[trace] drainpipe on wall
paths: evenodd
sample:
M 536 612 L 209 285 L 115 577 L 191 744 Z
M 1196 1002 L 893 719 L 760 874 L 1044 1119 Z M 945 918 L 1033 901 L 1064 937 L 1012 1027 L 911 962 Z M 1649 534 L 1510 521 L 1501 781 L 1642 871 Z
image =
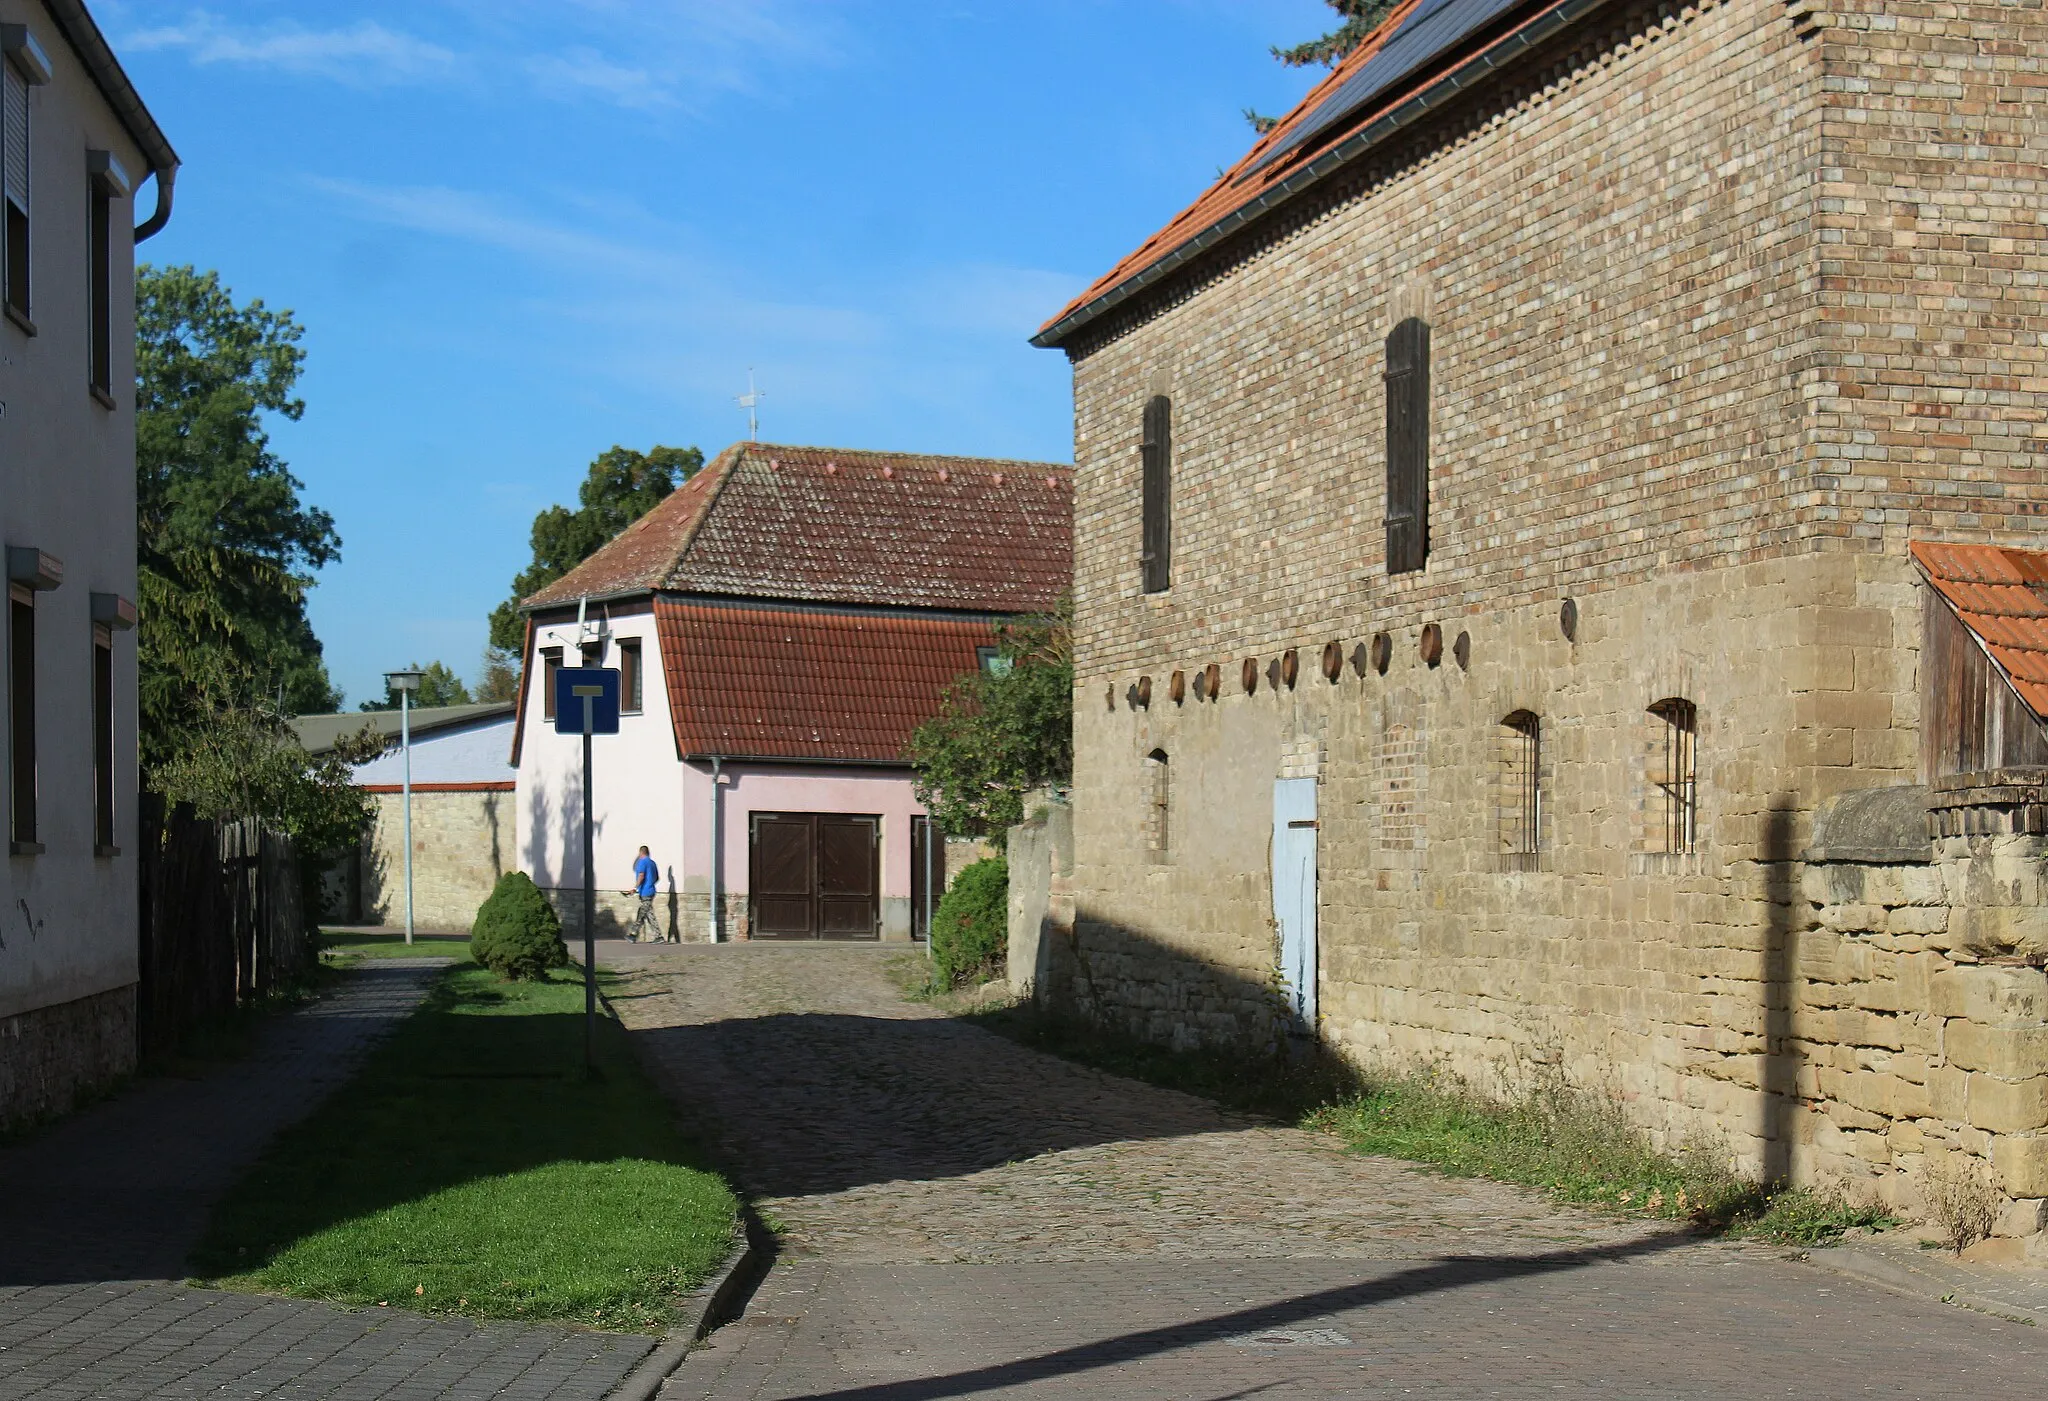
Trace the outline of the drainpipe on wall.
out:
M 711 759 L 713 783 L 710 807 L 711 833 L 711 901 L 710 924 L 711 940 L 714 944 L 723 942 L 722 875 L 722 804 L 721 783 L 722 759 L 714 755 Z

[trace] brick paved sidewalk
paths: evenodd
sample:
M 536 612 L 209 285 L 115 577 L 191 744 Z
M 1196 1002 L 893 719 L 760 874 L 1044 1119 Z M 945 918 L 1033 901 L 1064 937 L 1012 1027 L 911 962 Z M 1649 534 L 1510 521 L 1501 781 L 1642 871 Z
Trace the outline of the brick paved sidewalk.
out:
M 1595 1396 L 1856 1395 L 1965 1396 L 2048 1367 L 2048 1349 L 2032 1328 L 1887 1293 L 1783 1259 L 1780 1252 L 1694 1241 L 1655 1224 L 1566 1209 L 1499 1183 L 1453 1179 L 1346 1153 L 1329 1137 L 1239 1119 L 1204 1102 L 1049 1058 L 902 1000 L 881 972 L 889 952 L 866 946 L 607 948 L 603 961 L 626 974 L 613 999 L 677 1099 L 712 1122 L 731 1170 L 784 1232 L 785 1252 L 740 1321 L 716 1333 L 663 1388 L 668 1398 L 1194 1397 L 1379 1395 L 1426 1389 L 1458 1396 L 1524 1395 L 1557 1388 Z
M 446 959 L 367 963 L 334 995 L 270 1024 L 252 1055 L 197 1080 L 149 1080 L 17 1147 L 0 1150 L 0 1398 L 209 1396 L 598 1398 L 645 1354 L 652 1339 L 519 1325 L 475 1325 L 384 1310 L 351 1312 L 316 1303 L 189 1289 L 176 1283 L 212 1205 L 280 1129 L 302 1118 L 351 1074 L 368 1048 L 413 1008 Z

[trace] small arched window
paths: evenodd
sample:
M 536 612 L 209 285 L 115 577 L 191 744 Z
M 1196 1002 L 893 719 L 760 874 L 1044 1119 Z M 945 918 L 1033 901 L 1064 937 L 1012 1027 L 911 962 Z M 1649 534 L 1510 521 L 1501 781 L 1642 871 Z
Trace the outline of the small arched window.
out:
M 1535 870 L 1541 849 L 1542 801 L 1541 717 L 1528 710 L 1518 710 L 1505 717 L 1501 725 L 1500 787 L 1498 804 L 1500 849 L 1507 870 Z
M 1646 758 L 1652 801 L 1647 843 L 1651 851 L 1682 854 L 1696 851 L 1697 825 L 1697 708 L 1691 701 L 1674 697 L 1662 699 L 1648 708 L 1652 721 L 1652 736 Z
M 1399 323 L 1387 337 L 1385 378 L 1387 475 L 1385 528 L 1387 569 L 1390 575 L 1423 569 L 1428 554 L 1430 327 L 1421 318 L 1411 316 Z
M 1150 799 L 1147 823 L 1147 847 L 1149 856 L 1154 863 L 1164 864 L 1170 856 L 1170 798 L 1168 754 L 1162 749 L 1154 749 L 1147 757 L 1146 766 L 1150 783 Z
M 1148 401 L 1143 412 L 1141 451 L 1142 477 L 1142 522 L 1141 565 L 1145 593 L 1164 592 L 1171 586 L 1171 402 L 1166 395 L 1156 395 Z

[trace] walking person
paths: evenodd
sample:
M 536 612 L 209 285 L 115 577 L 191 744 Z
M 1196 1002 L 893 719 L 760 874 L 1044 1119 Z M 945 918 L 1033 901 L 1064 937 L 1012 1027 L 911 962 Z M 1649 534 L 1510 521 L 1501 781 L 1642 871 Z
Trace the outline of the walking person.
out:
M 633 941 L 660 942 L 663 936 L 655 914 L 655 904 L 658 888 L 659 867 L 651 858 L 648 846 L 642 845 L 633 866 L 638 906 L 636 916 L 629 935 Z

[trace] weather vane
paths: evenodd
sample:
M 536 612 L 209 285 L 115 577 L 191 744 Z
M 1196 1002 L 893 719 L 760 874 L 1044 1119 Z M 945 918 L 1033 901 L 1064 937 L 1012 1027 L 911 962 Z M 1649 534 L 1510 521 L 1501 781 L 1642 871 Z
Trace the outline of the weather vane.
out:
M 749 387 L 746 394 L 734 397 L 736 404 L 747 410 L 749 419 L 749 441 L 758 441 L 757 407 L 766 394 L 756 390 L 754 383 L 754 373 L 751 366 L 748 373 Z

